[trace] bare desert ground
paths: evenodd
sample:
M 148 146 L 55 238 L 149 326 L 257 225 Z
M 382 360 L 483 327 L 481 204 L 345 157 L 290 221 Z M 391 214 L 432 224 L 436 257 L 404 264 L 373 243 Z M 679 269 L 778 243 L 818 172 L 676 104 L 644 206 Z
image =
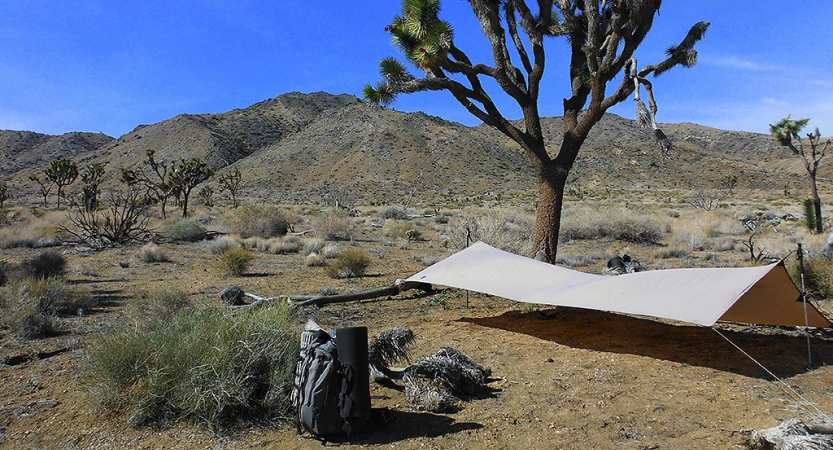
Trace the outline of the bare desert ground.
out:
M 464 403 L 454 413 L 437 414 L 414 410 L 399 389 L 371 383 L 372 407 L 389 413 L 390 423 L 345 442 L 326 445 L 345 448 L 450 449 L 580 448 L 679 449 L 743 448 L 750 430 L 771 427 L 792 416 L 811 420 L 818 411 L 833 412 L 833 340 L 825 330 L 815 330 L 811 339 L 812 365 L 808 364 L 807 339 L 801 330 L 722 323 L 715 327 L 782 379 L 788 390 L 710 328 L 639 317 L 575 309 L 546 310 L 484 295 L 443 289 L 427 297 L 412 291 L 399 296 L 298 310 L 298 326 L 311 317 L 326 327 L 367 326 L 371 335 L 393 326 L 410 327 L 418 338 L 412 356 L 427 355 L 449 345 L 492 369 L 488 393 Z M 218 433 L 188 422 L 137 428 L 130 427 L 124 417 L 103 411 L 84 390 L 89 344 L 125 321 L 125 302 L 137 292 L 173 285 L 188 291 L 194 304 L 218 303 L 218 292 L 233 284 L 258 295 L 313 294 L 330 285 L 340 293 L 384 286 L 454 252 L 431 220 L 423 223 L 422 239 L 410 241 L 391 233 L 378 219 L 358 218 L 359 230 L 349 244 L 366 248 L 373 260 L 369 275 L 360 279 L 331 279 L 322 268 L 305 266 L 304 255 L 258 252 L 249 272 L 240 278 L 219 276 L 207 242 L 159 244 L 170 262 L 145 263 L 139 258 L 139 245 L 90 252 L 70 245 L 57 248 L 67 257 L 67 281 L 90 290 L 98 306 L 77 316 L 64 317 L 60 335 L 27 341 L 0 329 L 0 447 L 10 449 L 321 448 L 321 442 L 297 434 L 292 425 L 248 424 Z M 670 230 L 663 248 L 655 249 L 610 241 L 565 243 L 559 250 L 572 261 L 594 255 L 581 270 L 599 272 L 606 258 L 624 250 L 644 258 L 651 268 L 741 262 L 746 256 L 744 247 L 690 249 L 684 258 L 658 260 L 656 254 L 680 243 Z M 2 250 L 3 260 L 22 261 L 40 250 L 13 246 Z M 702 239 L 743 239 L 743 235 L 709 232 Z M 658 216 L 673 222 L 670 228 L 683 229 L 681 219 Z

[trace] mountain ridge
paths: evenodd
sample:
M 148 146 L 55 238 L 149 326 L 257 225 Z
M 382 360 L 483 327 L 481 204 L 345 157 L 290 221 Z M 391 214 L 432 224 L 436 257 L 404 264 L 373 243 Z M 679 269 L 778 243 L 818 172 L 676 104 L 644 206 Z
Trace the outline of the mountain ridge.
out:
M 67 133 L 58 137 L 25 131 L 0 130 L 0 154 L 6 159 L 0 174 L 23 189 L 29 174 L 42 170 L 54 159 L 69 157 L 81 166 L 97 162 L 105 163 L 107 183 L 115 185 L 119 167 L 134 168 L 141 165 L 147 149 L 154 149 L 158 161 L 199 158 L 220 172 L 237 167 L 245 174 L 240 192 L 247 196 L 285 202 L 319 201 L 325 197 L 347 193 L 365 201 L 390 202 L 416 189 L 438 195 L 468 195 L 536 190 L 535 177 L 527 158 L 513 141 L 486 125 L 470 127 L 420 112 L 406 113 L 369 104 L 349 94 L 309 93 L 290 92 L 246 107 L 216 114 L 183 114 L 152 124 L 143 124 L 116 139 L 99 133 Z M 675 146 L 668 164 L 662 165 L 650 130 L 639 129 L 635 121 L 609 113 L 594 127 L 582 149 L 571 174 L 570 183 L 582 187 L 610 187 L 630 189 L 695 189 L 717 187 L 725 175 L 738 174 L 740 185 L 771 188 L 797 181 L 804 171 L 799 161 L 767 135 L 711 128 L 691 123 L 660 124 Z M 557 149 L 563 125 L 560 117 L 545 117 L 542 122 L 548 148 Z

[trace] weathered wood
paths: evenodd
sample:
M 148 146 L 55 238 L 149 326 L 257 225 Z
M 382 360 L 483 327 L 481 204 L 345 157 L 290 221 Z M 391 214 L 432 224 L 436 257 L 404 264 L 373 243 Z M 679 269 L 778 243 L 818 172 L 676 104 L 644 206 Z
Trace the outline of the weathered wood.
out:
M 322 306 L 328 304 L 349 302 L 395 295 L 408 290 L 419 289 L 428 292 L 432 290 L 431 285 L 426 283 L 418 282 L 410 282 L 397 280 L 393 285 L 361 292 L 349 294 L 319 296 L 313 297 L 295 304 L 297 306 L 306 306 L 311 305 Z
M 232 304 L 229 306 L 233 308 L 252 307 L 259 306 L 272 301 L 279 300 L 285 300 L 291 305 L 296 307 L 313 305 L 322 306 L 327 304 L 340 303 L 363 300 L 395 295 L 405 291 L 416 289 L 422 290 L 428 292 L 432 291 L 432 285 L 427 283 L 397 280 L 394 284 L 384 287 L 356 293 L 336 295 L 321 295 L 317 296 L 305 295 L 286 295 L 274 297 L 262 297 L 249 293 L 244 293 L 245 296 L 251 298 L 256 301 L 251 303 L 237 304 Z M 221 293 L 221 298 L 223 298 L 223 293 Z M 228 288 L 222 292 L 226 292 Z

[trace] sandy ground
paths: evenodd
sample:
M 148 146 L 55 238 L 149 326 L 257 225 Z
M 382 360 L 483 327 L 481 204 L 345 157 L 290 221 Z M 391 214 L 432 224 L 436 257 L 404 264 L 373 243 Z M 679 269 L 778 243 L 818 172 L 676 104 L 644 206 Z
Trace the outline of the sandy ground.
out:
M 445 290 L 434 297 L 404 296 L 299 310 L 298 324 L 312 317 L 326 327 L 367 326 L 371 335 L 393 326 L 410 327 L 417 336 L 415 358 L 450 345 L 493 370 L 488 394 L 462 404 L 456 413 L 435 414 L 413 410 L 401 390 L 371 383 L 372 408 L 389 412 L 390 423 L 336 446 L 345 448 L 450 449 L 582 448 L 688 449 L 743 448 L 749 430 L 770 427 L 793 416 L 811 420 L 816 409 L 833 412 L 833 340 L 818 332 L 811 340 L 813 366 L 808 366 L 806 337 L 798 331 L 722 324 L 717 329 L 784 380 L 785 388 L 712 329 L 629 316 L 574 309 L 547 311 L 483 295 Z M 63 335 L 25 342 L 4 334 L 0 343 L 0 393 L 0 447 L 12 449 L 321 448 L 321 442 L 297 434 L 293 426 L 248 425 L 218 434 L 187 422 L 158 427 L 130 428 L 124 417 L 101 411 L 83 390 L 87 356 L 85 346 L 123 319 L 124 301 L 135 292 L 154 286 L 174 283 L 192 293 L 195 301 L 215 300 L 221 289 L 234 283 L 261 295 L 317 293 L 325 285 L 344 291 L 383 286 L 418 271 L 422 266 L 412 255 L 415 251 L 440 256 L 445 251 L 428 242 L 374 249 L 374 276 L 358 280 L 331 280 L 320 269 L 304 267 L 301 255 L 258 255 L 252 275 L 231 279 L 220 278 L 212 267 L 212 255 L 200 244 L 164 245 L 173 262 L 146 264 L 137 259 L 137 248 L 110 249 L 95 254 L 67 249 L 69 281 L 89 288 L 102 305 L 84 316 L 65 318 Z M 11 249 L 3 256 L 10 259 L 25 258 L 33 249 Z

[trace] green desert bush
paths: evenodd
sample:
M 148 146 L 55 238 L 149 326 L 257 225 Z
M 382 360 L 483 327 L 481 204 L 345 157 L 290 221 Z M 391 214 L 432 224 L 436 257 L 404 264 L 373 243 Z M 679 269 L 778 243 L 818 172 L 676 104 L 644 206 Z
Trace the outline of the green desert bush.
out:
M 80 314 L 94 306 L 94 300 L 88 290 L 71 286 L 61 280 L 53 278 L 23 278 L 9 281 L 0 288 L 0 325 L 10 330 L 14 334 L 23 338 L 37 338 L 51 335 L 58 331 L 61 324 L 60 315 Z
M 35 278 L 46 278 L 57 277 L 63 275 L 66 265 L 66 260 L 63 255 L 55 251 L 47 250 L 39 253 L 30 259 L 25 260 L 21 265 L 26 273 Z
M 193 421 L 217 429 L 230 425 L 239 420 L 285 420 L 291 416 L 290 392 L 293 378 L 292 367 L 298 356 L 299 344 L 291 310 L 287 305 L 277 302 L 267 308 L 257 308 L 244 311 L 213 307 L 187 309 L 150 327 L 125 327 L 103 336 L 88 348 L 92 368 L 88 384 L 89 391 L 100 404 L 109 410 L 126 415 L 129 423 L 135 426 L 181 420 Z
M 196 242 L 204 239 L 207 231 L 205 227 L 196 221 L 189 219 L 184 219 L 176 222 L 165 225 L 161 230 L 161 234 L 166 238 L 173 241 L 188 242 Z
M 240 276 L 246 273 L 254 257 L 252 253 L 248 248 L 242 247 L 230 248 L 221 253 L 218 259 L 218 263 L 220 270 L 224 275 L 231 276 Z
M 337 258 L 328 265 L 326 270 L 328 275 L 333 278 L 345 278 L 362 277 L 366 275 L 371 263 L 370 257 L 364 249 L 353 247 L 344 250 L 340 252 Z
M 804 284 L 808 297 L 817 300 L 827 300 L 833 298 L 833 262 L 826 258 L 813 258 L 804 260 Z M 801 285 L 800 267 L 798 263 L 790 263 L 787 268 L 791 278 L 800 289 Z
M 225 216 L 225 221 L 226 225 L 231 232 L 239 234 L 241 237 L 246 238 L 254 236 L 265 238 L 278 237 L 287 234 L 289 227 L 286 213 L 276 206 L 264 204 L 245 203 L 236 208 L 227 212 Z

